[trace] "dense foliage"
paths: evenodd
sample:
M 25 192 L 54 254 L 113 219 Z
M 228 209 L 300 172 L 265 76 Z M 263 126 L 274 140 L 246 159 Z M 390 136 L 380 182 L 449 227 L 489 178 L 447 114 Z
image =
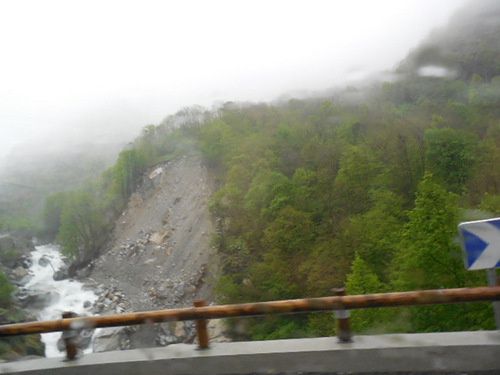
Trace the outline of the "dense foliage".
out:
M 227 106 L 197 133 L 208 162 L 220 172 L 221 188 L 212 200 L 212 211 L 220 220 L 220 234 L 216 242 L 221 255 L 223 275 L 219 284 L 219 294 L 225 302 L 276 299 L 329 295 L 331 288 L 347 286 L 349 293 L 471 286 L 485 284 L 484 274 L 465 271 L 457 238 L 456 224 L 461 220 L 469 218 L 467 210 L 487 207 L 492 213 L 499 213 L 498 199 L 500 180 L 496 168 L 487 167 L 499 157 L 500 89 L 497 78 L 478 87 L 475 83 L 436 78 L 410 78 L 406 81 L 391 83 L 372 91 L 370 98 L 361 102 L 348 101 L 348 92 L 324 101 L 291 101 L 284 105 Z M 477 304 L 394 311 L 370 311 L 354 313 L 355 327 L 361 330 L 387 329 L 392 330 L 429 331 L 493 327 L 491 307 Z M 334 329 L 333 320 L 325 318 L 319 326 L 318 315 L 294 321 L 295 328 L 310 334 L 326 334 Z M 254 337 L 277 337 L 289 321 L 260 321 L 251 326 L 250 331 Z M 493 89 L 498 93 L 495 102 L 476 101 L 470 93 Z M 394 92 L 408 91 L 410 100 L 394 100 Z M 417 79 L 418 90 L 410 90 Z

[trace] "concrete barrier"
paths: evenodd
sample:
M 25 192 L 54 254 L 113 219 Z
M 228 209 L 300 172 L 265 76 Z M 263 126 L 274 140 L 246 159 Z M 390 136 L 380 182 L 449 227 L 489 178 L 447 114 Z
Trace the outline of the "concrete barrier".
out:
M 412 334 L 399 334 L 368 336 L 355 336 L 352 343 L 339 344 L 336 338 L 323 338 L 226 343 L 213 344 L 208 350 L 197 350 L 195 345 L 178 344 L 162 348 L 107 352 L 86 355 L 74 361 L 65 362 L 61 359 L 38 359 L 0 364 L 0 373 L 55 375 L 72 375 L 89 374 L 94 375 L 115 374 L 124 375 L 187 374 L 191 375 L 224 374 L 241 374 L 260 373 L 264 374 L 309 372 L 322 373 L 346 372 L 350 373 L 399 372 L 434 372 L 439 373 L 456 371 L 461 373 L 487 371 L 500 374 L 500 331 Z

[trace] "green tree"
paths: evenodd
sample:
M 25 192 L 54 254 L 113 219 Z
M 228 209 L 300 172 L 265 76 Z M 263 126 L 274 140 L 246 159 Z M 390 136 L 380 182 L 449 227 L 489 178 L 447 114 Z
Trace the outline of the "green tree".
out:
M 387 282 L 389 275 L 389 269 L 398 245 L 401 239 L 402 230 L 405 219 L 402 207 L 403 203 L 402 199 L 392 192 L 385 190 L 376 190 L 371 193 L 372 208 L 368 211 L 362 214 L 351 216 L 344 226 L 339 238 L 342 242 L 338 245 L 343 247 L 353 254 L 356 253 L 370 266 L 373 271 L 382 281 Z
M 135 149 L 129 149 L 121 152 L 116 163 L 112 169 L 112 177 L 113 181 L 112 186 L 112 194 L 120 199 L 121 203 L 120 208 L 126 203 L 129 197 L 135 190 L 137 183 L 147 167 L 147 161 L 143 154 Z
M 347 277 L 346 286 L 346 290 L 348 294 L 352 295 L 376 293 L 384 292 L 388 289 L 358 253 L 354 259 L 350 273 Z M 352 316 L 351 321 L 353 329 L 358 332 L 365 332 L 369 330 L 375 330 L 389 325 L 388 318 L 389 314 L 384 309 L 364 309 L 352 311 Z
M 426 174 L 419 185 L 415 202 L 415 207 L 409 214 L 409 221 L 404 231 L 401 243 L 393 263 L 393 285 L 396 290 L 410 290 L 452 288 L 476 285 L 481 282 L 476 274 L 466 271 L 463 264 L 461 252 L 455 240 L 457 233 L 456 227 L 459 217 L 458 200 L 456 195 L 448 192 L 440 185 L 433 181 L 431 174 Z M 492 323 L 491 310 L 484 304 L 466 304 L 462 305 L 440 305 L 425 307 L 410 308 L 410 319 L 412 330 L 421 331 L 448 331 L 485 327 L 490 327 Z M 407 314 L 406 310 L 401 310 L 401 314 Z
M 377 178 L 382 172 L 382 167 L 368 148 L 359 146 L 351 146 L 345 153 L 340 162 L 340 169 L 334 183 L 333 187 L 335 204 L 339 211 L 345 215 L 355 214 L 360 213 L 368 209 L 370 205 L 370 190 L 377 186 Z
M 475 143 L 471 135 L 449 128 L 434 129 L 427 129 L 425 133 L 426 151 L 426 164 L 427 170 L 433 174 L 438 179 L 452 192 L 461 193 L 465 184 L 471 175 L 475 161 L 474 154 Z
M 394 261 L 394 269 L 397 275 L 393 282 L 398 289 L 407 290 L 455 287 L 463 286 L 465 273 L 460 249 L 454 240 L 457 235 L 456 227 L 459 217 L 458 198 L 455 194 L 447 192 L 443 187 L 434 181 L 432 175 L 426 174 L 419 185 L 415 202 L 415 208 L 408 213 L 409 221 L 404 230 L 402 240 Z
M 64 205 L 66 197 L 66 193 L 62 192 L 51 194 L 46 200 L 43 215 L 44 229 L 50 239 L 54 239 L 58 233 L 61 223 L 61 215 Z
M 11 302 L 11 295 L 14 290 L 13 286 L 12 286 L 4 273 L 0 271 L 0 308 L 6 308 L 10 306 Z
M 62 246 L 64 254 L 78 261 L 84 261 L 95 257 L 103 242 L 106 239 L 107 227 L 104 217 L 104 213 L 90 192 L 77 191 L 69 193 L 62 210 L 61 217 L 61 224 L 57 239 Z
M 215 120 L 200 129 L 200 143 L 201 149 L 211 166 L 221 166 L 230 146 L 231 129 L 224 121 L 219 120 Z

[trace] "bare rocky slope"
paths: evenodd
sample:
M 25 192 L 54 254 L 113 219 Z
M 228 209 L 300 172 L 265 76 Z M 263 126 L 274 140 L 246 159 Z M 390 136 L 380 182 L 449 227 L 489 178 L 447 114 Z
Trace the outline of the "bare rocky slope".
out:
M 94 312 L 100 314 L 191 306 L 194 299 L 204 299 L 213 302 L 213 287 L 217 270 L 216 252 L 209 244 L 214 227 L 208 208 L 208 200 L 213 189 L 208 172 L 198 155 L 189 155 L 155 166 L 144 176 L 141 186 L 131 197 L 127 207 L 116 224 L 110 244 L 105 252 L 90 265 L 91 270 L 87 280 L 90 285 L 96 289 L 100 296 L 94 307 Z M 177 323 L 98 330 L 94 343 L 94 351 L 132 348 L 194 341 L 194 323 Z M 211 328 L 212 337 L 222 339 L 220 323 L 213 322 Z

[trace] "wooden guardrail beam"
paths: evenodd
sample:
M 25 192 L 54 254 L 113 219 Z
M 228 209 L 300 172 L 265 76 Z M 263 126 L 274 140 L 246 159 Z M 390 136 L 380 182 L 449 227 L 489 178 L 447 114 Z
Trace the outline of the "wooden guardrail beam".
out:
M 34 334 L 75 329 L 105 327 L 123 326 L 148 323 L 205 319 L 211 319 L 278 314 L 303 313 L 311 312 L 381 307 L 411 306 L 500 300 L 500 286 L 494 287 L 485 287 L 431 290 L 403 292 L 360 295 L 336 296 L 316 298 L 287 300 L 239 304 L 183 308 L 86 317 L 12 324 L 0 326 L 0 337 L 27 334 Z

